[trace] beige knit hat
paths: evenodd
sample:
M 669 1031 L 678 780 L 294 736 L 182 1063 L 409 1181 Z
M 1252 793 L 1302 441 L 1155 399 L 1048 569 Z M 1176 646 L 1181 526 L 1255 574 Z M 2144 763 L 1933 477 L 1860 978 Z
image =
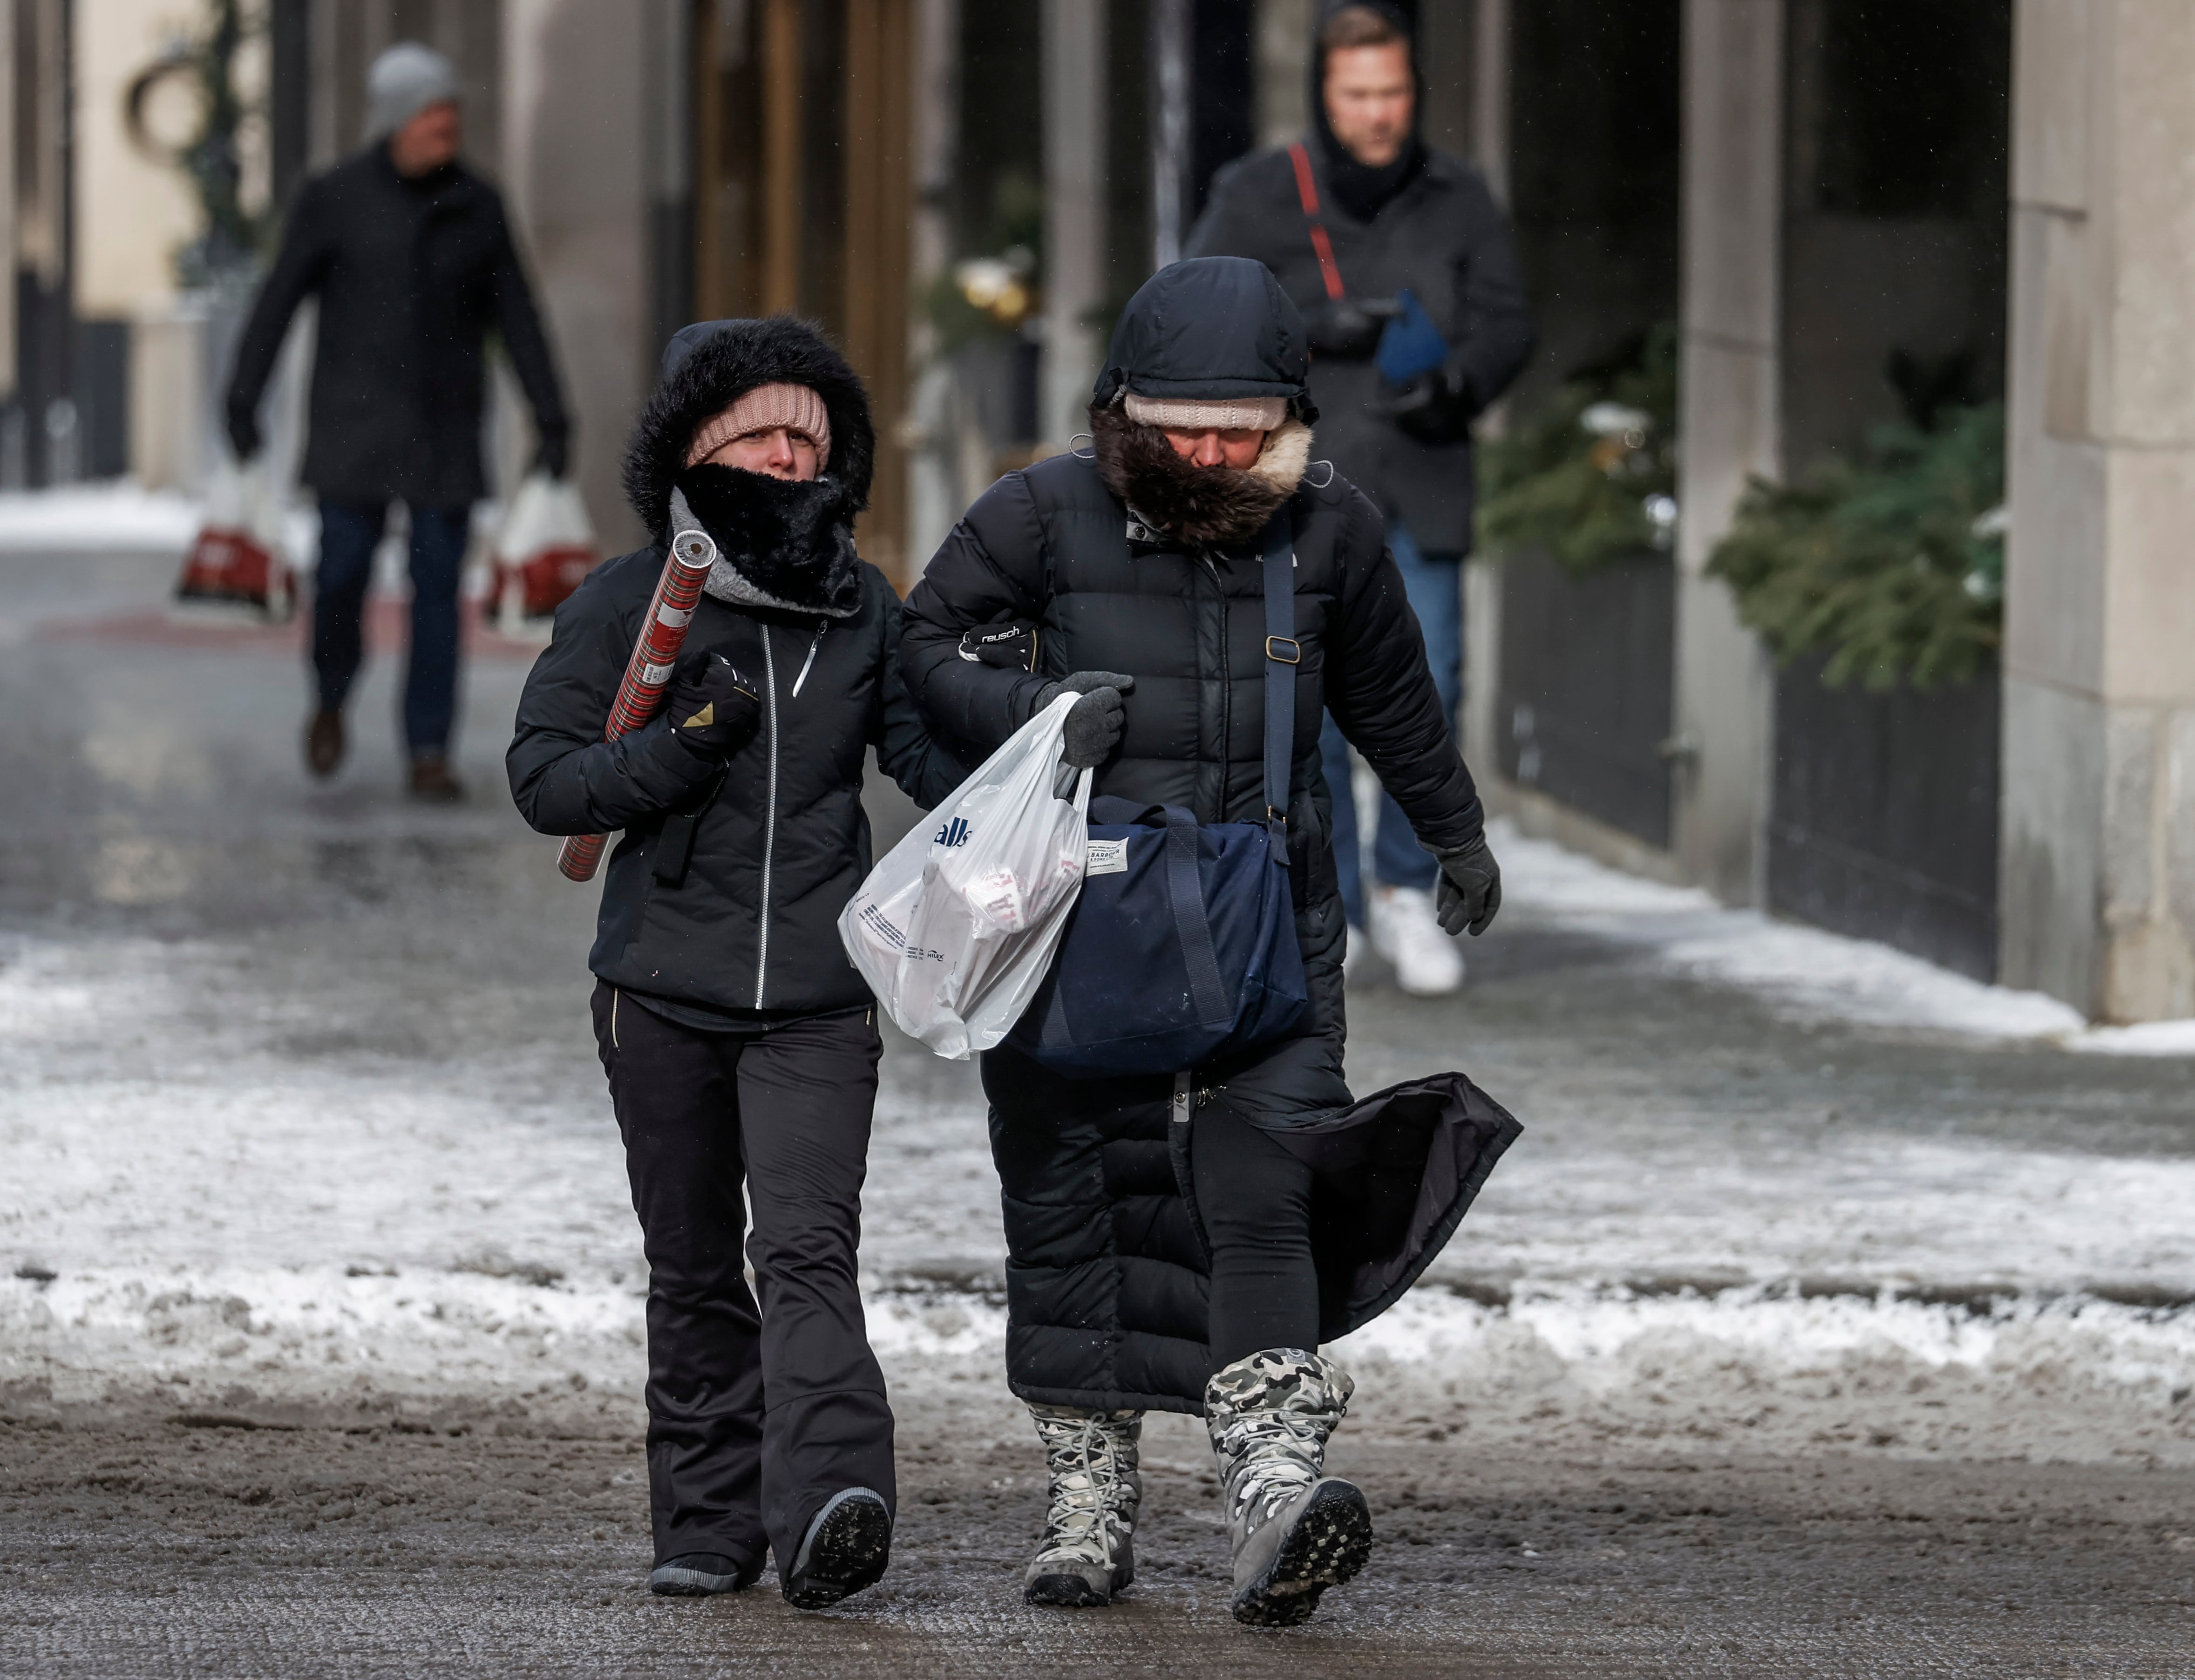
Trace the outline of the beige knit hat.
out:
M 727 443 L 747 436 L 782 428 L 810 439 L 817 447 L 819 473 L 827 466 L 832 442 L 827 409 L 821 395 L 809 386 L 781 382 L 764 384 L 747 391 L 698 429 L 687 454 L 686 465 L 690 468 L 708 459 Z
M 1253 430 L 1269 432 L 1277 429 L 1287 417 L 1288 405 L 1286 398 L 1236 398 L 1166 399 L 1142 397 L 1131 391 L 1125 393 L 1125 408 L 1128 419 L 1141 424 L 1190 430 Z

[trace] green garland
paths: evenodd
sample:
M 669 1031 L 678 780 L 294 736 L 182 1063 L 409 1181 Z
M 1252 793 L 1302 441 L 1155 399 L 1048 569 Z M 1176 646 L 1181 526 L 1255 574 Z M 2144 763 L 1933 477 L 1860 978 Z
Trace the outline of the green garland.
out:
M 1917 686 L 1971 679 L 1993 664 L 2001 637 L 2003 553 L 2004 417 L 2002 404 L 1944 411 L 1931 431 L 1898 423 L 1873 430 L 1861 465 L 1827 462 L 1794 486 L 1754 481 L 1738 507 L 1734 527 L 1713 553 L 1707 570 L 1731 583 L 1743 621 L 1762 636 L 1783 664 L 1826 648 L 1823 681 L 1839 686 L 1857 676 L 1870 689 L 1886 689 L 1907 678 Z
M 1674 542 L 1678 337 L 1674 324 L 1664 324 L 1647 333 L 1633 361 L 1567 381 L 1536 414 L 1484 447 L 1478 527 L 1483 545 L 1495 551 L 1544 551 L 1576 574 L 1648 549 L 1668 549 Z
M 243 101 L 235 86 L 236 61 L 253 38 L 266 32 L 263 14 L 247 15 L 243 0 L 205 0 L 204 37 L 179 41 L 136 74 L 124 90 L 123 113 L 127 133 L 144 154 L 181 170 L 191 181 L 204 216 L 203 231 L 176 251 L 174 265 L 179 283 L 187 290 L 248 287 L 275 236 L 275 216 L 272 206 L 246 208 L 238 135 L 249 118 L 264 113 Z M 180 146 L 168 147 L 154 137 L 147 127 L 147 103 L 161 84 L 173 79 L 193 89 L 201 108 L 196 132 Z

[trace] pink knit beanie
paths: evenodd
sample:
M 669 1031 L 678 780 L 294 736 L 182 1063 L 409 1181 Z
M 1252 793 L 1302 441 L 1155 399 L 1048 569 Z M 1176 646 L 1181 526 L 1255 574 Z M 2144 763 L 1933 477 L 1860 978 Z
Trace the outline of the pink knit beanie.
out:
M 827 466 L 832 442 L 827 405 L 815 390 L 804 385 L 782 382 L 764 384 L 745 393 L 698 429 L 685 459 L 688 468 L 706 461 L 726 444 L 742 436 L 782 428 L 810 439 L 817 447 L 819 473 Z
M 1140 424 L 1201 431 L 1208 429 L 1275 430 L 1288 416 L 1285 398 L 1148 398 L 1131 391 L 1125 393 L 1125 408 L 1127 419 Z

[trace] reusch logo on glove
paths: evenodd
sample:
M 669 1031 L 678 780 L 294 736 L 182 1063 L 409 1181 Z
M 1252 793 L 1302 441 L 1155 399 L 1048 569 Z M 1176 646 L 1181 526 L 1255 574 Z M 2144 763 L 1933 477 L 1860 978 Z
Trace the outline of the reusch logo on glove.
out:
M 970 826 L 965 819 L 955 817 L 942 825 L 934 838 L 933 844 L 950 848 L 957 847 L 965 844 L 970 837 Z

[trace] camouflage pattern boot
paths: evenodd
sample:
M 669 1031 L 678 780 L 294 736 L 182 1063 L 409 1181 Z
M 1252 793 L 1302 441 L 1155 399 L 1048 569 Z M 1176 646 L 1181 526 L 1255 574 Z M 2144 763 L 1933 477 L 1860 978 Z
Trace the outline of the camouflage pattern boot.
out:
M 1207 1424 L 1218 1464 L 1235 1566 L 1233 1612 L 1236 1620 L 1255 1626 L 1290 1626 L 1311 1619 L 1323 1591 L 1350 1580 L 1367 1562 L 1373 1537 L 1368 1510 L 1362 1492 L 1348 1481 L 1322 1477 L 1324 1448 L 1354 1389 L 1351 1378 L 1331 1361 L 1301 1349 L 1270 1349 L 1251 1355 L 1215 1373 L 1206 1389 Z
M 1144 1414 L 1137 1411 L 1105 1412 L 1031 1404 L 1032 1417 L 1046 1452 L 1050 1504 L 1039 1553 L 1025 1572 L 1024 1602 L 1063 1606 L 1103 1606 L 1133 1580 L 1132 1527 L 1141 1493 L 1138 1451 Z

